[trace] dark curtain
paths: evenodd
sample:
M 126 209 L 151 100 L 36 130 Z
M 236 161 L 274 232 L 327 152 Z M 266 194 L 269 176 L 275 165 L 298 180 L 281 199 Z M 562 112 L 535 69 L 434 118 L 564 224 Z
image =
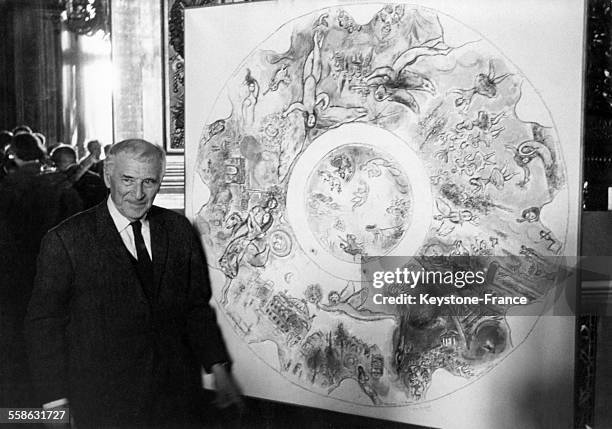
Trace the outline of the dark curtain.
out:
M 41 0 L 0 0 L 0 128 L 11 128 L 19 124 L 26 124 L 46 136 L 48 144 L 62 139 L 62 133 L 60 11 L 56 2 Z

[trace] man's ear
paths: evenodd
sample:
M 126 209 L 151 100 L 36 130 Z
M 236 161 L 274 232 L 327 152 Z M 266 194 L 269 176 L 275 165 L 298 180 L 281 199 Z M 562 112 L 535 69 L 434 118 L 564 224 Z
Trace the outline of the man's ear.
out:
M 105 163 L 103 167 L 103 174 L 104 182 L 107 188 L 110 189 L 110 175 L 111 171 L 110 170 L 110 166 Z

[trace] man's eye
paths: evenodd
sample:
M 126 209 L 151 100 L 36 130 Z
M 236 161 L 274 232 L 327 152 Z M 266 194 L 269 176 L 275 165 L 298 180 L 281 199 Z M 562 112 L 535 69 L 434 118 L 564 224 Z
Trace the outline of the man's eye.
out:
M 150 186 L 154 185 L 158 182 L 154 179 L 145 179 L 144 181 L 145 185 Z
M 126 185 L 131 185 L 134 181 L 134 179 L 129 177 L 126 177 L 122 178 L 122 183 Z

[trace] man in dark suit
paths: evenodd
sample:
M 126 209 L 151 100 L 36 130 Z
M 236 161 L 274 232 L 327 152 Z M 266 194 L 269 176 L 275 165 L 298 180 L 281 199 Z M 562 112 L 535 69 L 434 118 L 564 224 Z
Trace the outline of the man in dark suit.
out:
M 47 231 L 83 209 L 81 200 L 69 181 L 61 174 L 44 172 L 45 153 L 36 137 L 28 133 L 22 133 L 15 136 L 7 149 L 7 154 L 11 164 L 10 172 L 0 183 L 0 246 L 4 255 L 0 260 L 0 343 L 11 345 L 0 349 L 0 402 L 1 407 L 11 406 L 18 407 L 34 406 L 27 361 L 24 321 L 34 282 L 34 269 L 42 238 Z
M 195 427 L 202 421 L 198 400 L 201 387 L 201 367 L 214 374 L 219 406 L 240 405 L 238 391 L 228 370 L 229 360 L 214 314 L 208 304 L 211 294 L 205 259 L 200 242 L 187 219 L 168 210 L 153 206 L 153 201 L 160 188 L 165 162 L 164 153 L 160 148 L 143 140 L 125 140 L 113 146 L 106 162 L 104 180 L 110 191 L 109 199 L 61 224 L 46 235 L 41 246 L 34 291 L 28 310 L 27 327 L 32 374 L 47 408 L 62 405 L 67 401 L 78 427 Z

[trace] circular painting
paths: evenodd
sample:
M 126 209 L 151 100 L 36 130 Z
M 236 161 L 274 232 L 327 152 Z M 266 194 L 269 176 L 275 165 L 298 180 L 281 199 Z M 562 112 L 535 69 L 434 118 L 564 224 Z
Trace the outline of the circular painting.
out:
M 195 218 L 205 244 L 219 309 L 252 352 L 293 384 L 315 393 L 351 403 L 376 407 L 408 405 L 439 398 L 483 376 L 523 342 L 535 322 L 531 319 L 511 320 L 514 305 L 500 302 L 485 306 L 380 304 L 374 297 L 380 291 L 364 276 L 365 266 L 373 261 L 425 272 L 448 256 L 470 266 L 472 259 L 486 258 L 484 282 L 477 288 L 443 288 L 444 284 L 431 284 L 434 296 L 465 293 L 502 296 L 522 295 L 534 306 L 546 300 L 556 282 L 556 257 L 563 253 L 567 227 L 567 191 L 564 165 L 553 123 L 543 100 L 523 94 L 538 94 L 525 76 L 483 36 L 448 16 L 429 9 L 406 5 L 367 4 L 319 10 L 287 22 L 253 51 L 219 89 L 217 106 L 203 128 L 195 173 L 211 194 Z M 258 355 L 256 344 L 274 344 L 276 356 Z M 387 292 L 398 295 L 407 292 L 404 286 L 392 283 Z

